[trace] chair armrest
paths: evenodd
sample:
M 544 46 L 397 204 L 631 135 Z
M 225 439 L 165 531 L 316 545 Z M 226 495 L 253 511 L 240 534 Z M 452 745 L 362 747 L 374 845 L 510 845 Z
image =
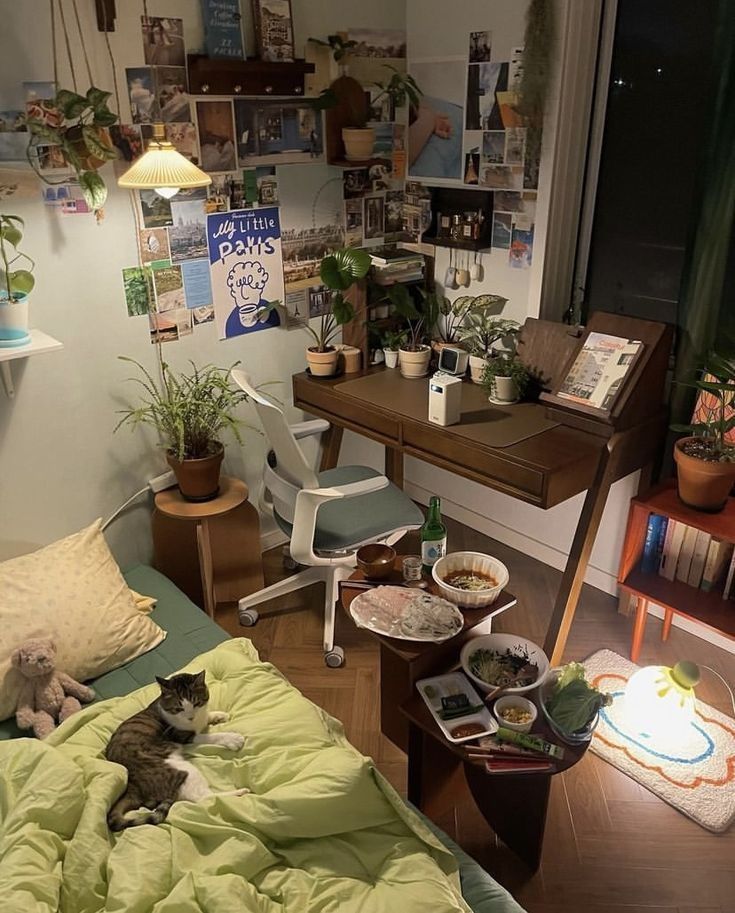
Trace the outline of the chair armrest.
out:
M 292 433 L 297 440 L 310 436 L 321 434 L 329 430 L 330 426 L 329 422 L 323 419 L 314 419 L 312 420 L 296 423 L 289 426 Z
M 318 496 L 319 499 L 329 500 L 337 498 L 349 498 L 356 497 L 381 490 L 391 484 L 386 476 L 377 476 L 360 481 L 339 486 L 332 486 L 328 488 L 312 489 L 304 489 L 299 494 L 308 494 Z

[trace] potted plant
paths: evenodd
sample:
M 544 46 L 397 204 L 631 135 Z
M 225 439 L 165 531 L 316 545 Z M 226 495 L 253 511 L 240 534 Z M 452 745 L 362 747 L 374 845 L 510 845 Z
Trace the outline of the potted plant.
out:
M 679 497 L 687 505 L 699 510 L 717 512 L 723 509 L 735 482 L 735 445 L 732 434 L 735 424 L 735 361 L 712 352 L 706 359 L 701 379 L 692 385 L 700 392 L 692 424 L 687 425 L 675 424 L 671 426 L 673 431 L 686 433 L 690 435 L 675 442 L 674 453 L 677 468 Z
M 315 376 L 330 376 L 335 373 L 339 354 L 333 342 L 343 326 L 351 321 L 355 314 L 352 304 L 344 298 L 344 293 L 357 281 L 366 276 L 371 264 L 370 255 L 364 250 L 356 248 L 342 248 L 323 258 L 320 268 L 321 282 L 333 292 L 329 311 L 320 317 L 317 330 L 309 324 L 306 328 L 313 338 L 315 344 L 307 348 L 306 355 L 310 371 Z
M 406 339 L 406 332 L 403 330 L 386 330 L 382 336 L 382 346 L 386 367 L 393 369 L 397 367 L 399 358 L 399 351 Z
M 0 347 L 21 345 L 28 341 L 28 298 L 34 286 L 35 282 L 32 272 L 35 265 L 33 260 L 19 249 L 23 236 L 22 229 L 24 225 L 23 219 L 14 215 L 0 214 L 0 259 L 2 263 L 0 270 Z M 12 268 L 19 260 L 30 264 L 30 269 Z
M 127 423 L 134 427 L 143 424 L 152 426 L 156 429 L 168 463 L 176 476 L 182 496 L 189 501 L 200 502 L 213 499 L 218 494 L 220 471 L 225 450 L 219 436 L 225 431 L 231 432 L 239 444 L 243 443 L 240 431 L 241 422 L 234 411 L 249 398 L 243 391 L 231 384 L 229 377 L 230 370 L 208 365 L 200 369 L 191 361 L 191 373 L 174 374 L 165 361 L 161 361 L 161 383 L 157 382 L 143 365 L 131 358 L 120 355 L 121 360 L 132 363 L 141 371 L 143 378 L 129 378 L 142 387 L 142 404 L 136 407 L 124 410 L 115 430 Z
M 391 78 L 384 82 L 377 82 L 372 85 L 381 90 L 379 94 L 371 101 L 373 105 L 384 96 L 389 96 L 394 107 L 402 107 L 407 103 L 416 111 L 420 104 L 420 100 L 423 93 L 414 79 L 411 75 L 401 71 L 389 64 L 383 66 L 392 71 Z
M 458 328 L 457 335 L 470 353 L 469 362 L 471 377 L 474 383 L 480 384 L 485 366 L 492 353 L 494 345 L 501 340 L 514 341 L 520 331 L 520 326 L 516 321 L 492 315 L 489 311 L 490 303 L 471 308 L 466 317 L 466 323 Z M 494 299 L 502 304 L 506 303 L 506 299 L 494 295 L 480 296 L 478 300 L 485 299 Z
M 438 301 L 435 295 L 420 289 L 421 301 L 417 303 L 404 285 L 396 284 L 387 290 L 394 308 L 395 314 L 406 322 L 404 341 L 399 350 L 399 365 L 402 376 L 409 378 L 423 377 L 427 374 L 432 350 L 425 342 L 438 317 Z
M 482 385 L 488 394 L 489 402 L 508 405 L 518 402 L 526 390 L 530 380 L 530 374 L 516 354 L 512 352 L 505 352 L 497 355 L 485 363 L 482 376 Z
M 31 136 L 27 154 L 31 165 L 42 180 L 50 184 L 54 183 L 39 169 L 38 158 L 35 149 L 40 145 L 54 145 L 59 147 L 66 162 L 75 172 L 87 204 L 99 220 L 107 194 L 107 189 L 98 169 L 107 162 L 116 158 L 117 152 L 112 143 L 108 128 L 118 121 L 118 116 L 109 109 L 107 103 L 110 93 L 92 86 L 84 95 L 65 89 L 58 90 L 53 105 L 55 112 L 43 107 L 31 112 L 25 121 Z

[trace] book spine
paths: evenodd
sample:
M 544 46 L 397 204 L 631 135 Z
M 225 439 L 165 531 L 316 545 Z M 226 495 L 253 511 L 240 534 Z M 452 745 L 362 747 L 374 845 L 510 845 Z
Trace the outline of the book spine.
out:
M 684 583 L 688 583 L 688 580 L 698 534 L 698 529 L 691 527 L 687 527 L 682 544 L 677 564 L 676 575 L 676 579 Z
M 641 564 L 641 570 L 645 573 L 651 573 L 656 569 L 657 565 L 656 561 L 659 535 L 663 518 L 658 515 L 652 513 L 649 516 Z
M 697 537 L 694 548 L 692 560 L 687 581 L 689 585 L 696 587 L 700 585 L 711 539 L 711 535 L 703 531 L 699 531 Z
M 712 539 L 709 546 L 705 563 L 702 574 L 702 578 L 700 586 L 703 591 L 708 592 L 712 590 L 718 573 L 720 558 L 726 544 L 720 540 Z
M 662 573 L 665 578 L 671 581 L 675 579 L 678 561 L 685 533 L 688 527 L 683 523 L 679 521 L 674 521 L 674 529 L 667 555 L 663 564 Z
M 723 599 L 729 599 L 733 594 L 733 580 L 735 577 L 735 550 L 733 553 L 730 563 L 723 591 Z
M 670 552 L 671 552 L 672 542 L 674 538 L 677 522 L 672 519 L 668 518 L 665 536 L 659 564 L 658 571 L 660 576 L 666 576 L 665 570 Z

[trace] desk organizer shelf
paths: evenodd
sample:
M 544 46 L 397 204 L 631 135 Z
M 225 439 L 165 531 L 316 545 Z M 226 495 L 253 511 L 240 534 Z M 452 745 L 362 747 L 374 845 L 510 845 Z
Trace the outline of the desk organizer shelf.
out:
M 304 96 L 304 76 L 315 72 L 315 65 L 301 60 L 290 62 L 272 62 L 257 60 L 214 59 L 201 55 L 188 55 L 188 71 L 191 94 L 246 96 Z
M 37 329 L 31 329 L 30 334 L 30 342 L 23 346 L 8 348 L 0 348 L 0 371 L 7 396 L 11 399 L 15 394 L 12 374 L 11 363 L 15 360 L 58 350 L 63 348 L 63 344 L 47 334 Z

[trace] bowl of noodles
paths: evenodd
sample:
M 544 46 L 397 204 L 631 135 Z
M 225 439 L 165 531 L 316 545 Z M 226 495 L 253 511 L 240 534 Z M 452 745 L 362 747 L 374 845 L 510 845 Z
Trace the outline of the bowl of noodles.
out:
M 460 606 L 468 608 L 481 608 L 492 604 L 508 583 L 509 574 L 505 565 L 494 557 L 482 553 L 461 551 L 448 554 L 436 561 L 432 569 L 432 576 L 438 587 L 442 597 Z
M 492 633 L 471 639 L 461 648 L 460 661 L 464 672 L 483 693 L 490 693 L 501 687 L 506 694 L 520 694 L 531 691 L 543 682 L 549 670 L 549 660 L 540 646 L 520 635 Z

